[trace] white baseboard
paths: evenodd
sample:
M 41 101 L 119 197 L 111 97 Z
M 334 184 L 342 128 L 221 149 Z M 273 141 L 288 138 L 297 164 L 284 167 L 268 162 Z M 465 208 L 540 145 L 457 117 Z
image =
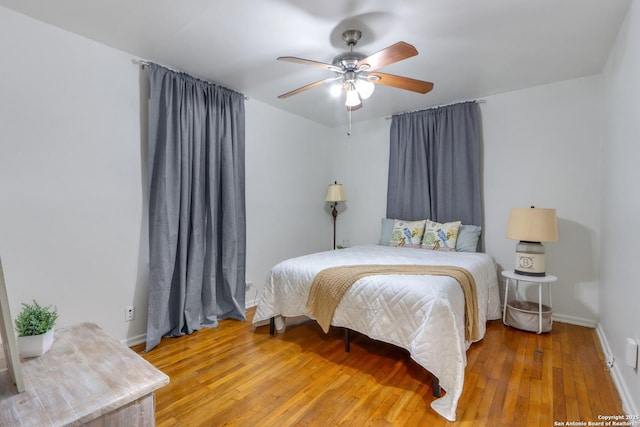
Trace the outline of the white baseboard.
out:
M 130 337 L 126 339 L 120 342 L 128 347 L 130 347 L 141 344 L 146 342 L 146 334 L 142 334 L 132 337 Z
M 258 303 L 258 299 L 256 298 L 253 299 L 245 301 L 245 308 L 248 309 L 254 307 L 256 307 Z
M 565 323 L 592 328 L 596 328 L 598 322 L 595 320 L 582 318 L 566 315 L 555 313 L 553 313 L 552 316 L 553 321 L 557 321 L 563 323 Z
M 612 357 L 614 357 L 614 361 L 613 365 L 610 369 L 610 371 L 612 378 L 621 398 L 623 411 L 628 415 L 638 415 L 640 412 L 624 382 L 621 374 L 618 368 L 619 364 L 615 359 L 615 355 L 612 351 L 605 334 L 599 322 L 596 327 L 596 331 L 600 341 L 605 358 L 607 360 Z

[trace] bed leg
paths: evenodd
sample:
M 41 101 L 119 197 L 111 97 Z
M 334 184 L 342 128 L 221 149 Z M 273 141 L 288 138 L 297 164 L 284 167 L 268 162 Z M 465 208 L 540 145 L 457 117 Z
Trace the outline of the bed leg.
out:
M 350 352 L 350 336 L 349 329 L 347 328 L 345 328 L 345 334 L 344 338 L 345 352 Z
M 270 335 L 274 335 L 275 333 L 275 317 L 271 317 L 270 319 L 269 330 Z
M 434 375 L 432 379 L 432 384 L 433 396 L 437 398 L 441 397 L 441 389 L 439 383 L 439 379 Z

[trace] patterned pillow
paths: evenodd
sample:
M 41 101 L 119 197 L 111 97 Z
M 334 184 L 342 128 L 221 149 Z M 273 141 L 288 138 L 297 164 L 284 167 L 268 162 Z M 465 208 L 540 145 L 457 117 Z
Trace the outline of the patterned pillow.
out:
M 427 220 L 426 221 L 424 236 L 422 240 L 421 247 L 426 249 L 448 251 L 455 251 L 456 242 L 458 235 L 458 231 L 462 221 L 448 222 L 443 224 Z
M 424 232 L 426 220 L 414 221 L 407 221 L 395 219 L 394 226 L 391 237 L 390 246 L 399 246 L 419 248 Z

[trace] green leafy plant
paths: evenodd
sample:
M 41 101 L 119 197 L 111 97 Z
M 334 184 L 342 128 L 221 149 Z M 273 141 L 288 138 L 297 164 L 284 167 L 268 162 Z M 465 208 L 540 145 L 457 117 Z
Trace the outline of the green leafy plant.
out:
M 18 332 L 19 336 L 28 336 L 44 334 L 53 327 L 57 319 L 58 315 L 56 307 L 52 311 L 51 306 L 45 307 L 40 306 L 34 299 L 33 304 L 22 303 L 23 308 L 15 320 L 15 325 Z

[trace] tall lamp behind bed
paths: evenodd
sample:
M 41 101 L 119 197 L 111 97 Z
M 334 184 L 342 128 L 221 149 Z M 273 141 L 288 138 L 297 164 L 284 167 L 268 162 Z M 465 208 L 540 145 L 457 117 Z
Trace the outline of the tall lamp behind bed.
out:
M 338 213 L 336 209 L 338 202 L 346 201 L 345 193 L 342 184 L 338 184 L 336 180 L 334 183 L 329 185 L 327 191 L 325 201 L 331 203 L 332 210 L 331 212 L 333 219 L 333 249 L 336 250 L 336 221 Z

